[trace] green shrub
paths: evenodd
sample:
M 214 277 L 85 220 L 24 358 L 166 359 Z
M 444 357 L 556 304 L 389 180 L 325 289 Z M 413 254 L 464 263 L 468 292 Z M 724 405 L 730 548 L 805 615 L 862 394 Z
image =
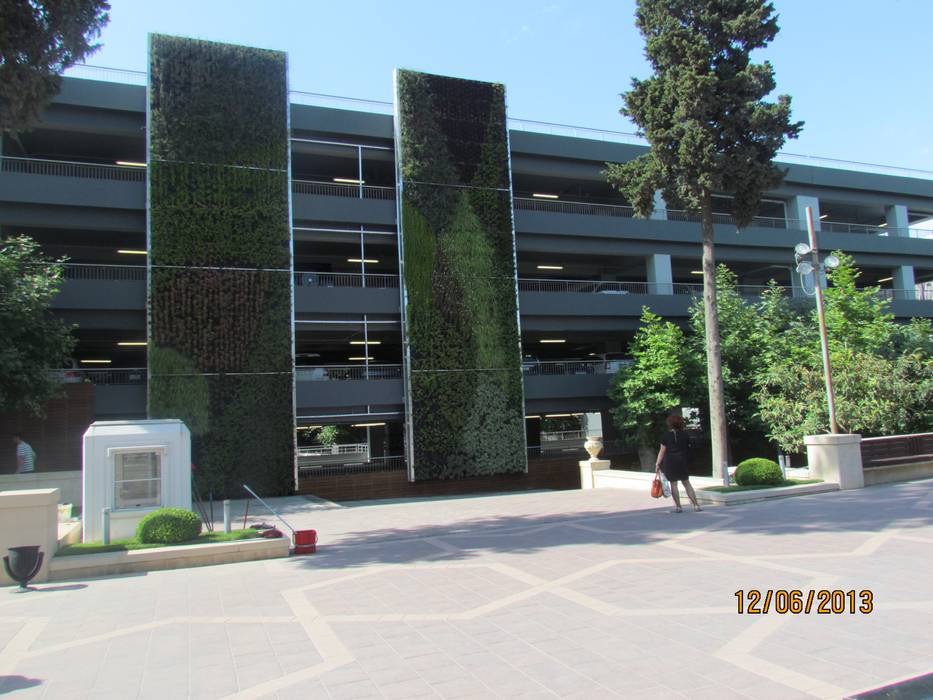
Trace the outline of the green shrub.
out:
M 739 464 L 735 472 L 735 483 L 741 486 L 762 485 L 781 485 L 784 481 L 782 472 L 778 464 L 768 459 L 762 458 L 750 458 Z
M 139 523 L 136 530 L 136 537 L 137 541 L 144 544 L 151 543 L 174 544 L 193 540 L 200 534 L 202 525 L 199 517 L 193 512 L 179 508 L 161 508 L 146 515 Z

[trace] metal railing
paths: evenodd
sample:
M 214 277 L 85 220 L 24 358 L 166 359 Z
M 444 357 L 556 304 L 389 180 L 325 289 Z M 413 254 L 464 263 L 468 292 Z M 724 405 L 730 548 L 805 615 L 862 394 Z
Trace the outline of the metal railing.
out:
M 121 265 L 99 264 L 65 263 L 63 267 L 63 278 L 67 280 L 121 281 L 146 281 L 147 269 L 145 265 Z
M 586 436 L 586 430 L 574 430 L 572 431 L 566 431 L 544 432 L 540 432 L 540 438 L 542 442 L 550 442 L 574 440 L 585 440 Z
M 138 71 L 81 64 L 76 64 L 65 71 L 64 77 L 73 78 L 97 80 L 112 82 L 125 83 L 145 86 L 147 82 L 147 73 L 143 71 Z
M 299 465 L 299 477 L 310 478 L 322 476 L 337 476 L 364 473 L 406 471 L 407 465 L 404 456 L 386 456 L 354 461 L 349 459 L 342 463 L 331 463 L 319 465 Z
M 609 281 L 518 278 L 518 291 L 537 292 L 588 293 L 617 294 L 621 295 L 632 294 L 645 295 L 651 293 L 648 282 L 631 282 Z
M 109 180 L 137 182 L 146 182 L 146 168 L 138 167 L 56 160 L 3 156 L 0 160 L 0 171 L 11 173 Z
M 647 141 L 636 133 L 586 127 L 518 118 L 508 118 L 508 128 L 512 130 L 565 136 L 617 143 L 647 146 Z M 778 164 L 801 164 L 832 168 L 933 180 L 933 171 L 929 170 L 869 163 L 787 152 L 778 152 Z M 335 107 L 390 115 L 394 113 L 394 102 L 291 90 L 288 97 L 292 103 Z M 147 72 L 95 66 L 77 63 L 65 72 L 66 77 L 102 80 L 142 85 L 147 85 Z
M 374 364 L 360 365 L 330 365 L 308 366 L 297 366 L 295 370 L 296 381 L 334 381 L 399 379 L 402 375 L 402 369 L 400 364 Z
M 634 211 L 632 207 L 625 205 L 620 205 L 572 201 L 539 199 L 519 197 L 514 197 L 513 202 L 515 210 L 540 211 L 554 213 L 575 214 L 593 216 L 609 216 L 625 218 L 634 218 Z
M 574 360 L 564 361 L 535 361 L 531 362 L 526 360 L 523 364 L 523 372 L 525 376 L 555 376 L 578 375 L 613 374 L 619 371 L 625 360 L 614 360 L 578 361 Z
M 904 300 L 933 301 L 933 290 L 923 285 L 918 285 L 913 289 L 878 289 L 878 295 L 883 298 L 893 300 Z
M 77 382 L 89 382 L 96 385 L 136 385 L 145 384 L 147 380 L 147 368 L 94 369 L 74 368 L 72 369 L 50 370 L 50 375 L 64 382 L 70 383 Z
M 294 272 L 295 286 L 304 287 L 353 288 L 397 289 L 399 285 L 398 275 L 385 274 L 339 273 L 307 272 Z
M 292 180 L 292 191 L 297 194 L 317 195 L 350 198 L 357 198 L 379 200 L 395 200 L 395 187 L 326 182 L 301 180 Z
M 289 99 L 291 103 L 304 105 L 328 107 L 357 111 L 372 112 L 390 115 L 394 114 L 394 104 L 390 102 L 346 97 L 327 94 L 290 90 Z
M 369 450 L 367 443 L 358 443 L 356 444 L 342 444 L 324 445 L 300 448 L 298 450 L 298 454 L 299 458 L 317 457 L 335 455 L 367 455 Z

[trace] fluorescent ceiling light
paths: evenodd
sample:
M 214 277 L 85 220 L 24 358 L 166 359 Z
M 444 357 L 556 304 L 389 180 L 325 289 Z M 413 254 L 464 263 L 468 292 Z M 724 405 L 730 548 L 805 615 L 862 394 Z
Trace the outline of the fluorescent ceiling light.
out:
M 559 199 L 559 195 L 543 193 L 534 193 L 531 195 L 535 198 L 550 199 Z
M 376 259 L 368 259 L 348 258 L 346 262 L 357 263 L 376 264 L 380 262 Z
M 145 341 L 121 341 L 116 344 L 119 346 L 125 347 L 136 346 L 147 346 L 148 343 Z
M 89 359 L 85 360 L 80 360 L 80 364 L 110 364 L 112 361 L 108 359 Z
M 536 265 L 537 269 L 544 270 L 563 270 L 565 267 L 558 265 Z
M 525 416 L 526 421 L 527 420 L 532 419 L 539 419 L 542 417 L 537 415 L 532 415 L 530 416 Z
M 703 271 L 701 270 L 693 270 L 689 272 L 691 273 L 689 274 L 698 275 L 703 275 Z
M 826 219 L 829 215 L 827 214 L 821 214 L 823 215 L 819 216 L 819 219 L 822 220 Z
M 893 280 L 893 277 L 887 277 L 878 280 L 879 283 L 888 282 Z
M 545 418 L 571 417 L 574 414 L 568 413 L 561 413 L 557 414 L 545 414 Z
M 375 422 L 371 423 L 364 423 L 352 424 L 351 427 L 373 427 L 384 426 L 387 424 L 384 422 Z
M 567 341 L 564 339 L 543 339 L 539 341 L 541 342 L 539 343 L 551 344 L 559 344 L 564 343 Z
M 351 345 L 381 345 L 381 341 L 365 341 L 355 340 L 350 342 Z
M 147 167 L 147 164 L 145 162 L 125 161 L 116 161 L 116 165 L 124 166 L 141 167 Z
M 375 358 L 373 357 L 355 356 L 347 358 L 351 361 L 367 361 L 372 360 Z
M 878 226 L 879 228 L 883 228 L 887 227 L 888 223 L 886 222 L 884 223 L 883 223 Z
M 121 254 L 140 255 L 147 255 L 147 250 L 121 249 L 117 249 L 117 253 Z
M 363 184 L 366 182 L 363 180 L 348 178 L 333 178 L 333 181 L 338 183 L 353 184 Z

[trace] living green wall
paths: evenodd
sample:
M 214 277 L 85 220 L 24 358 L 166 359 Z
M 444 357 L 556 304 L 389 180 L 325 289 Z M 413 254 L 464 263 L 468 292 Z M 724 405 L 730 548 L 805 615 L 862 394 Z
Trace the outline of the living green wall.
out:
M 409 435 L 408 455 L 415 479 L 450 478 L 526 471 L 523 392 L 517 306 L 509 157 L 503 85 L 400 70 L 396 76 L 398 123 L 396 144 L 402 195 L 400 201 L 400 255 L 405 304 L 403 329 L 406 352 Z
M 192 460 L 199 489 L 219 495 L 242 496 L 244 482 L 261 494 L 282 495 L 294 488 L 294 407 L 290 221 L 288 167 L 289 163 L 288 99 L 285 53 L 153 34 L 150 39 L 149 135 L 149 415 L 153 418 L 181 418 L 192 432 Z

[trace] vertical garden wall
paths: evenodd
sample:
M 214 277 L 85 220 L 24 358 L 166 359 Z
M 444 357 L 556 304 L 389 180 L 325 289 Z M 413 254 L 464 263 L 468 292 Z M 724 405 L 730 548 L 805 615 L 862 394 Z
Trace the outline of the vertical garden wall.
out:
M 285 53 L 153 34 L 150 39 L 149 120 L 149 417 L 182 418 L 190 429 L 197 484 L 203 492 L 241 496 L 244 482 L 261 494 L 285 494 L 294 488 L 294 426 L 288 96 Z
M 403 283 L 403 337 L 406 353 L 408 457 L 414 479 L 446 478 L 523 472 L 527 470 L 510 172 L 503 85 L 398 70 L 396 77 L 396 146 L 400 188 L 400 264 Z

